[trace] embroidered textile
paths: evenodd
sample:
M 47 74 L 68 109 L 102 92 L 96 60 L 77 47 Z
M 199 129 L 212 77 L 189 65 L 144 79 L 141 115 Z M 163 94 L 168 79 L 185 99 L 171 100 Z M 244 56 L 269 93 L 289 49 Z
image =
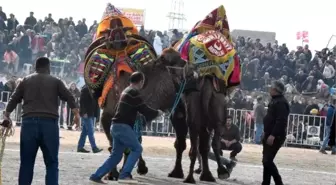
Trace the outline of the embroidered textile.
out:
M 228 87 L 239 85 L 241 78 L 241 71 L 240 60 L 234 48 L 230 33 L 229 26 L 224 6 L 220 6 L 209 14 L 201 21 L 197 23 L 187 36 L 175 45 L 175 48 L 180 52 L 183 59 L 196 65 L 198 70 L 202 76 L 207 75 L 214 75 L 225 82 Z

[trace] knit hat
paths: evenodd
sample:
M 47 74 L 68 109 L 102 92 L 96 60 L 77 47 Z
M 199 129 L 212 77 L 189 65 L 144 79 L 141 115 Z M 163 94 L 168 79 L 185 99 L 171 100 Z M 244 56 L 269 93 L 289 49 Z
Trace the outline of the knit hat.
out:
M 273 81 L 272 84 L 272 88 L 273 88 L 280 94 L 284 94 L 285 89 L 284 84 L 280 81 Z

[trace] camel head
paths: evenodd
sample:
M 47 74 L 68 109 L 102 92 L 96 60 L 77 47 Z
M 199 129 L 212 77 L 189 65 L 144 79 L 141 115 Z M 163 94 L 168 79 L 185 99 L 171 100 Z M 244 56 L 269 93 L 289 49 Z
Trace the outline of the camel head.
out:
M 165 50 L 161 56 L 157 59 L 153 61 L 145 63 L 142 67 L 141 71 L 145 74 L 145 78 L 146 78 L 144 87 L 141 92 L 146 103 L 154 108 L 165 110 L 171 108 L 174 101 L 176 97 L 176 94 L 182 84 L 183 80 L 189 80 L 190 78 L 194 78 L 194 67 L 182 59 L 180 55 L 176 50 L 170 48 Z

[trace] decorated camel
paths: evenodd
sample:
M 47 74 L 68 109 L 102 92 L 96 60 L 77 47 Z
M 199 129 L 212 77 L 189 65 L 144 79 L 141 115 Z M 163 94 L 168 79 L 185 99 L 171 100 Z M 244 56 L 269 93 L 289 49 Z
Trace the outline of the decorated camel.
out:
M 235 86 L 239 85 L 241 79 L 240 62 L 239 58 L 234 48 L 230 33 L 229 26 L 224 6 L 220 6 L 205 17 L 203 21 L 198 22 L 185 38 L 175 44 L 175 48 L 181 53 L 181 57 L 190 64 L 194 65 L 195 69 L 200 77 L 192 82 L 188 82 L 184 95 L 187 113 L 187 125 L 189 128 L 191 147 L 189 155 L 191 161 L 188 175 L 184 182 L 191 183 L 195 183 L 193 175 L 194 167 L 198 152 L 201 154 L 202 162 L 202 170 L 200 180 L 205 181 L 215 181 L 209 169 L 208 159 L 210 131 L 214 131 L 214 137 L 212 142 L 212 146 L 218 166 L 217 172 L 220 179 L 224 179 L 229 177 L 229 173 L 225 166 L 221 163 L 220 156 L 220 138 L 222 126 L 226 120 L 226 114 L 227 96 L 233 90 Z M 177 130 L 179 126 L 175 124 L 174 126 L 177 136 L 177 141 L 175 145 L 177 156 L 175 167 L 173 171 L 168 175 L 171 177 L 183 178 L 183 173 L 181 165 L 181 158 L 183 150 L 186 148 L 185 141 L 186 128 L 182 129 L 184 132 Z
M 126 17 L 116 8 L 112 5 L 108 4 L 103 16 L 102 20 L 98 26 L 94 40 L 87 50 L 85 58 L 84 78 L 86 83 L 93 93 L 93 96 L 97 98 L 100 106 L 103 110 L 101 121 L 105 133 L 109 141 L 111 147 L 108 150 L 112 150 L 112 138 L 110 134 L 111 119 L 114 116 L 116 105 L 119 99 L 119 96 L 123 89 L 127 87 L 128 83 L 128 78 L 132 72 L 139 70 L 139 67 L 146 62 L 156 59 L 156 53 L 152 46 L 143 38 L 139 35 L 137 29 L 134 25 L 131 20 Z M 138 165 L 138 174 L 146 174 L 148 170 L 145 163 L 141 155 Z M 110 181 L 111 180 L 117 179 L 119 174 L 116 169 L 113 169 L 109 176 Z M 129 151 L 125 151 L 125 156 L 128 156 Z

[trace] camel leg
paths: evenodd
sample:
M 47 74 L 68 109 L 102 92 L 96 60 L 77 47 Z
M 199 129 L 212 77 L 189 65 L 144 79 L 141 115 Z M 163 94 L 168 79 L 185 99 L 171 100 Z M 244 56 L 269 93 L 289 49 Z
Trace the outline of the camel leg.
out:
M 189 173 L 187 177 L 184 181 L 184 183 L 196 183 L 196 182 L 193 175 L 194 171 L 195 164 L 197 157 L 198 153 L 199 155 L 198 148 L 198 138 L 200 131 L 200 127 L 202 123 L 201 109 L 200 98 L 200 93 L 198 92 L 193 92 L 186 97 L 187 107 L 187 114 L 188 112 L 187 122 L 189 130 L 191 149 L 190 147 L 189 156 L 190 160 Z
M 210 144 L 209 142 L 210 138 L 210 134 L 206 127 L 201 127 L 200 131 L 199 142 L 199 152 L 201 156 L 201 158 L 200 162 L 202 162 L 202 169 L 201 173 L 200 178 L 201 181 L 214 182 L 216 181 L 211 172 L 209 168 L 208 159 L 208 154 L 210 150 Z
M 225 179 L 229 178 L 230 174 L 226 167 L 222 164 L 220 155 L 221 151 L 221 145 L 220 140 L 221 134 L 221 130 L 226 121 L 226 116 L 227 112 L 226 107 L 226 103 L 225 97 L 224 95 L 219 93 L 215 93 L 211 99 L 210 105 L 211 109 L 211 117 L 215 119 L 212 119 L 212 125 L 214 129 L 214 137 L 212 142 L 212 146 L 218 167 L 217 171 L 219 180 L 220 179 Z
M 148 167 L 146 166 L 146 162 L 144 160 L 142 156 L 142 153 L 139 158 L 138 163 L 137 173 L 140 175 L 146 175 L 148 172 Z M 142 136 L 139 137 L 139 141 L 142 145 Z
M 197 157 L 198 151 L 197 142 L 198 132 L 199 131 L 194 128 L 190 128 L 189 130 L 190 136 L 190 141 L 191 147 L 189 152 L 190 164 L 189 169 L 189 173 L 187 177 L 183 182 L 186 183 L 190 183 L 195 184 L 196 182 L 193 175 L 194 171 L 194 168 Z
M 146 175 L 148 172 L 148 166 L 147 168 L 146 163 L 143 158 L 142 155 L 141 155 L 139 159 L 138 164 L 137 173 L 140 175 Z
M 174 144 L 174 145 L 176 152 L 176 159 L 174 168 L 168 175 L 168 177 L 181 179 L 184 178 L 184 175 L 182 167 L 182 155 L 184 151 L 186 148 L 186 138 L 188 130 L 188 128 L 186 122 L 186 118 L 185 109 L 183 103 L 181 102 L 177 108 L 174 115 L 172 116 L 171 121 L 176 133 L 176 138 Z
M 108 150 L 111 152 L 112 146 L 112 142 L 113 144 L 111 133 L 110 134 L 111 121 L 113 117 L 114 116 L 109 113 L 104 111 L 102 114 L 101 121 L 102 126 L 105 134 L 109 142 L 110 147 L 109 148 Z

